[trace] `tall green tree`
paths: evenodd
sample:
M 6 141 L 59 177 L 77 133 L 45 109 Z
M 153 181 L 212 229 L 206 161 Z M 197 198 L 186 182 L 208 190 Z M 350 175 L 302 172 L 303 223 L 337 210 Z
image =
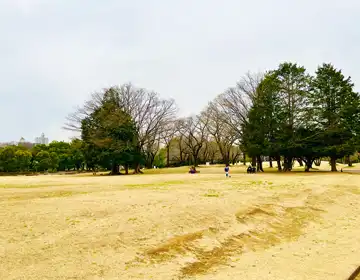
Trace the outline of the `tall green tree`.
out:
M 138 141 L 135 127 L 131 117 L 120 108 L 112 95 L 104 95 L 104 97 L 102 105 L 94 110 L 94 111 L 89 117 L 84 119 L 82 123 L 82 139 L 87 145 L 88 152 L 97 154 L 96 156 L 97 162 L 91 163 L 101 165 L 104 167 L 110 167 L 112 175 L 120 174 L 119 168 L 121 164 L 125 165 L 126 170 L 128 170 L 128 166 L 138 159 L 137 149 Z M 130 156 L 132 152 L 134 156 Z
M 296 64 L 286 62 L 288 63 L 282 63 L 274 73 L 274 84 L 276 87 L 278 99 L 280 102 L 278 105 L 279 127 L 280 129 L 277 134 L 278 143 L 280 143 L 279 148 L 280 154 L 282 154 L 284 158 L 284 170 L 287 171 L 292 170 L 293 160 L 299 156 L 296 142 L 303 141 L 297 137 L 302 135 L 295 132 L 300 129 L 306 126 L 307 116 L 306 111 L 308 100 L 308 96 L 310 85 L 310 75 L 307 74 L 305 68 Z
M 135 168 L 135 173 L 141 173 L 140 167 L 143 163 L 144 155 L 151 155 L 147 158 L 148 162 L 153 161 L 154 148 L 158 147 L 157 143 L 163 140 L 163 136 L 167 129 L 169 124 L 175 121 L 177 108 L 174 100 L 170 99 L 163 99 L 155 92 L 140 88 L 135 87 L 130 84 L 125 84 L 118 87 L 113 87 L 106 89 L 102 92 L 93 94 L 91 100 L 86 101 L 84 105 L 68 117 L 68 121 L 66 128 L 72 130 L 82 130 L 81 127 L 85 119 L 92 119 L 91 115 L 99 108 L 103 106 L 104 97 L 107 98 L 111 96 L 113 101 L 124 113 L 130 117 L 136 130 L 137 145 L 135 146 L 136 150 L 131 152 L 133 156 L 128 159 L 137 160 Z
M 325 154 L 330 157 L 331 171 L 337 171 L 336 164 L 337 159 L 354 153 L 356 149 L 356 141 L 359 134 L 360 106 L 360 101 L 359 94 L 353 91 L 354 85 L 349 77 L 345 78 L 341 70 L 336 69 L 332 64 L 324 64 L 317 69 L 316 74 L 311 84 L 312 88 L 310 96 L 310 107 L 313 114 L 312 120 L 318 131 L 323 142 L 323 149 Z
M 281 130 L 280 126 L 282 113 L 279 109 L 281 105 L 278 77 L 276 71 L 269 71 L 258 85 L 252 108 L 249 113 L 249 124 L 252 128 L 252 140 L 250 142 L 250 151 L 252 148 L 251 156 L 256 156 L 258 165 L 258 170 L 262 170 L 261 163 L 261 155 L 266 155 L 277 160 L 278 164 L 278 169 L 281 170 L 280 157 L 280 149 L 279 134 Z M 257 146 L 251 148 L 251 143 L 256 143 Z
M 250 110 L 248 114 L 248 121 L 243 123 L 243 130 L 242 145 L 246 150 L 249 156 L 257 159 L 257 167 L 258 171 L 263 171 L 262 167 L 261 160 L 260 161 L 261 156 L 265 154 L 266 146 L 265 142 L 266 142 L 265 138 L 266 136 L 265 127 L 263 124 L 265 117 L 262 112 L 260 104 L 254 104 Z

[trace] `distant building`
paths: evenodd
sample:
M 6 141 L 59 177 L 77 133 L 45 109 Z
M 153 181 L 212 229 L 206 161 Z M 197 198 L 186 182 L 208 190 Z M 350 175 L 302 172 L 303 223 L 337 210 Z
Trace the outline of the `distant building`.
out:
M 26 141 L 22 136 L 18 143 L 18 146 L 22 146 L 28 149 L 31 149 L 34 145 L 33 143 Z
M 22 146 L 27 148 L 30 149 L 32 148 L 34 144 L 30 142 L 27 142 L 22 136 L 19 141 L 3 142 L 0 143 L 0 147 L 15 146 Z
M 40 137 L 36 137 L 35 140 L 35 144 L 41 144 L 48 145 L 49 141 L 47 137 L 46 138 L 43 132 Z
M 13 142 L 4 142 L 0 143 L 0 147 L 15 146 L 19 143 L 15 141 L 11 141 Z

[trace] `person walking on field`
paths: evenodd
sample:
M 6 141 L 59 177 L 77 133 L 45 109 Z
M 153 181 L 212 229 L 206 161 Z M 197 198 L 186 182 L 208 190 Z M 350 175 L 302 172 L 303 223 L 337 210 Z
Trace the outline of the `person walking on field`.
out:
M 230 168 L 228 164 L 227 164 L 224 170 L 225 172 L 225 174 L 227 178 L 232 176 L 229 175 L 230 169 Z

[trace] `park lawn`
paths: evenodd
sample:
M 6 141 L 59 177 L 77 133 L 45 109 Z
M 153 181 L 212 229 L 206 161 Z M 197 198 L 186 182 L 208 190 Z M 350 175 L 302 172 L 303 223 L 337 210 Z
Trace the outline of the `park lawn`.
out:
M 283 173 L 269 172 L 258 174 L 244 174 L 245 167 L 232 167 L 232 178 L 226 179 L 223 173 L 223 167 L 200 168 L 201 174 L 187 175 L 187 168 L 146 170 L 147 175 L 117 176 L 76 176 L 59 175 L 0 177 L 1 222 L 0 227 L 0 279 L 201 279 L 345 279 L 359 266 L 360 186 L 358 174 L 313 172 L 307 174 L 303 172 Z
M 183 174 L 189 172 L 189 166 L 183 166 L 185 167 L 169 168 L 145 169 L 143 174 Z M 212 174 L 216 173 L 217 174 L 224 173 L 224 165 L 217 164 L 219 165 L 204 166 L 206 165 L 200 165 L 197 169 L 201 173 Z M 338 171 L 341 171 L 342 168 L 344 172 L 345 171 L 349 171 L 353 172 L 360 171 L 360 164 L 355 164 L 351 167 L 345 164 L 337 164 Z M 230 168 L 231 173 L 242 173 L 246 172 L 246 168 L 248 167 L 250 163 L 243 165 L 241 162 L 236 165 L 231 165 Z M 322 161 L 320 166 L 313 165 L 312 172 L 316 172 L 320 171 L 322 172 L 331 170 L 329 163 L 326 161 Z M 277 163 L 273 160 L 273 166 L 271 169 L 269 162 L 264 162 L 263 167 L 265 172 L 278 172 L 277 167 Z M 300 166 L 298 162 L 295 162 L 292 172 L 303 172 L 305 167 Z

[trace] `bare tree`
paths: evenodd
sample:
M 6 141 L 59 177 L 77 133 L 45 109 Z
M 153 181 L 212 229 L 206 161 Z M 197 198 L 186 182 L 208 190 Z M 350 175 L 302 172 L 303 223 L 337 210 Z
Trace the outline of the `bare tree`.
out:
M 232 146 L 230 150 L 230 156 L 229 158 L 231 163 L 233 164 L 237 163 L 240 159 L 241 153 L 242 153 L 239 147 L 237 146 Z
M 151 168 L 152 168 L 155 158 L 160 149 L 160 143 L 161 145 L 160 138 L 159 140 L 157 136 L 153 141 L 147 141 L 147 143 L 143 148 L 143 153 L 145 157 L 145 166 L 150 169 Z
M 213 164 L 221 159 L 221 154 L 220 154 L 218 146 L 216 142 L 212 141 L 208 141 L 207 144 L 207 146 L 208 158 L 211 164 Z
M 169 167 L 170 165 L 170 150 L 171 144 L 178 130 L 178 121 L 174 121 L 172 122 L 168 122 L 163 128 L 161 134 L 161 139 L 165 145 L 166 151 L 166 166 Z
M 206 130 L 207 123 L 202 120 L 200 116 L 193 116 L 180 121 L 179 131 L 183 138 L 185 144 L 189 150 L 191 154 L 194 166 L 197 166 L 199 158 L 200 151 L 207 140 L 207 128 Z
M 264 76 L 262 73 L 252 73 L 248 72 L 245 76 L 242 77 L 235 87 L 229 88 L 223 93 L 218 96 L 214 101 L 221 109 L 226 117 L 223 118 L 223 122 L 230 126 L 236 134 L 239 141 L 241 141 L 243 134 L 243 130 L 242 132 L 243 125 L 247 123 L 248 119 L 248 114 L 253 104 L 258 92 L 258 87 L 262 80 Z M 256 166 L 256 158 L 252 158 L 252 164 Z
M 230 152 L 234 143 L 238 140 L 238 135 L 231 125 L 227 122 L 225 120 L 227 116 L 225 110 L 224 112 L 217 102 L 210 102 L 207 108 L 203 111 L 201 115 L 202 121 L 206 123 L 207 130 L 217 144 L 222 157 L 224 163 L 228 164 L 230 160 Z
M 176 162 L 181 165 L 188 161 L 190 156 L 190 151 L 186 145 L 185 146 L 184 136 L 177 131 L 177 132 L 174 137 L 170 142 L 170 145 L 172 149 L 170 152 L 170 161 L 172 161 Z
M 223 120 L 226 123 L 231 126 L 235 133 L 237 133 L 240 140 L 242 133 L 242 124 L 246 122 L 248 117 L 248 113 L 252 106 L 257 93 L 258 86 L 262 80 L 264 76 L 262 73 L 252 73 L 248 72 L 245 76 L 241 77 L 241 78 L 237 83 L 235 87 L 228 88 L 225 92 L 221 94 L 216 98 L 214 102 L 220 107 L 226 116 Z
M 68 121 L 65 126 L 66 129 L 81 131 L 81 121 L 90 115 L 95 109 L 100 107 L 105 96 L 112 98 L 116 101 L 120 108 L 132 117 L 138 134 L 138 151 L 147 154 L 153 154 L 153 149 L 160 140 L 164 127 L 175 119 L 177 110 L 177 109 L 174 99 L 161 99 L 156 92 L 148 91 L 142 88 L 136 88 L 130 83 L 117 87 L 112 87 L 101 92 L 92 94 L 90 100 L 86 101 L 83 107 L 79 107 L 76 111 L 67 118 Z M 140 166 L 136 166 L 135 171 L 136 173 L 140 172 Z

